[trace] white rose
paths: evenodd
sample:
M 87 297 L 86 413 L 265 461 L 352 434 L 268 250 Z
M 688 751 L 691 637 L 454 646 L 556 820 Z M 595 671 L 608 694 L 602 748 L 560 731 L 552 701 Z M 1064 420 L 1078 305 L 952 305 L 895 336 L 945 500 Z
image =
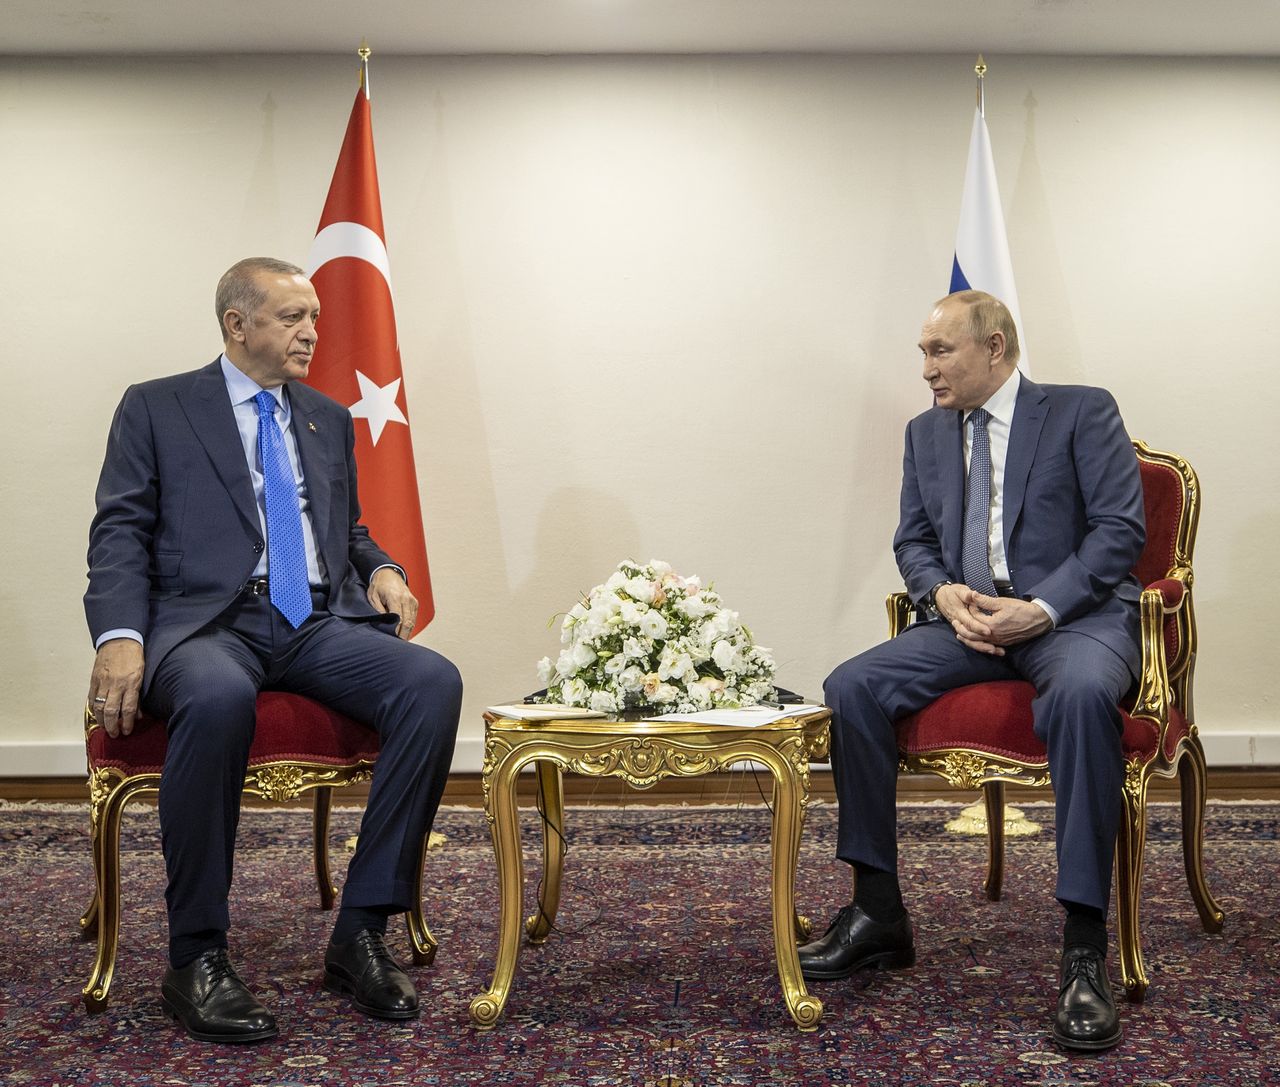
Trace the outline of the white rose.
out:
M 570 649 L 570 657 L 574 670 L 579 670 L 590 666 L 597 658 L 597 654 L 585 642 L 578 641 Z
M 551 661 L 549 657 L 543 657 L 537 664 L 537 673 L 540 681 L 545 687 L 549 684 L 553 670 Z
M 706 709 L 711 706 L 712 700 L 710 691 L 700 683 L 696 682 L 686 686 L 686 695 L 696 709 Z
M 585 706 L 588 702 L 590 692 L 585 684 L 580 678 L 572 678 L 564 682 L 561 689 L 564 703 L 570 705 Z
M 628 637 L 623 641 L 622 653 L 628 660 L 643 660 L 647 658 L 652 647 L 635 638 Z
M 619 709 L 615 695 L 607 691 L 597 690 L 590 695 L 590 708 L 597 711 L 609 713 L 615 712 Z
M 658 612 L 650 610 L 641 617 L 639 627 L 642 633 L 653 639 L 661 639 L 665 638 L 668 628 L 667 620 Z
M 625 585 L 627 579 L 625 574 L 620 571 L 615 571 L 605 582 L 603 588 L 614 594 Z
M 567 676 L 573 673 L 576 669 L 573 660 L 572 650 L 568 648 L 560 652 L 557 659 L 556 668 L 557 674 L 561 676 Z
M 657 686 L 653 696 L 653 703 L 660 705 L 665 705 L 677 701 L 680 696 L 680 690 L 676 687 L 667 683 L 662 683 Z
M 696 593 L 678 601 L 677 607 L 682 613 L 694 619 L 700 619 L 714 612 L 716 608 L 714 604 L 706 600 L 702 594 Z
M 655 575 L 659 577 L 672 573 L 672 567 L 664 561 L 653 559 L 648 565 Z
M 643 614 L 649 610 L 647 605 L 633 601 L 627 600 L 621 602 L 620 611 L 621 618 L 628 624 L 634 626 L 638 624 Z
M 729 642 L 723 639 L 716 642 L 712 650 L 712 658 L 721 671 L 726 673 L 735 670 L 735 663 L 739 660 L 736 648 Z
M 629 693 L 637 693 L 642 690 L 644 682 L 644 671 L 635 665 L 629 665 L 617 677 L 616 685 L 621 689 Z
M 635 600 L 648 604 L 653 602 L 657 593 L 657 586 L 652 582 L 639 576 L 628 580 L 625 584 L 625 592 Z

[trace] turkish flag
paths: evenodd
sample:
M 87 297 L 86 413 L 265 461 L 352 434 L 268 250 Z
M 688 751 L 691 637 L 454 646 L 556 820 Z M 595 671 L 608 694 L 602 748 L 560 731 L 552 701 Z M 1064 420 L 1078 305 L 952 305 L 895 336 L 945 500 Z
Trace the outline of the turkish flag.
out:
M 363 86 L 357 94 L 309 260 L 309 276 L 321 302 L 320 336 L 306 383 L 348 407 L 353 417 L 362 519 L 374 540 L 403 568 L 420 606 L 413 634 L 422 630 L 435 616 L 394 311 L 372 135 L 370 103 Z

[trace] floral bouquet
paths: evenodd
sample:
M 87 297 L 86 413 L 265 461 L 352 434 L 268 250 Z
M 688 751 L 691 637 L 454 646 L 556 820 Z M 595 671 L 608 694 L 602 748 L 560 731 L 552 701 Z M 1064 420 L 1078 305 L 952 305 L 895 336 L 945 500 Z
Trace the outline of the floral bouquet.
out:
M 686 712 L 753 705 L 772 694 L 775 664 L 768 649 L 755 645 L 749 631 L 711 588 L 704 588 L 698 578 L 675 575 L 670 565 L 655 559 L 644 565 L 628 560 L 567 613 L 561 628 L 562 649 L 555 663 L 545 657 L 537 664 L 541 681 L 547 685 L 546 701 L 614 713 L 635 706 L 652 706 L 664 712 Z

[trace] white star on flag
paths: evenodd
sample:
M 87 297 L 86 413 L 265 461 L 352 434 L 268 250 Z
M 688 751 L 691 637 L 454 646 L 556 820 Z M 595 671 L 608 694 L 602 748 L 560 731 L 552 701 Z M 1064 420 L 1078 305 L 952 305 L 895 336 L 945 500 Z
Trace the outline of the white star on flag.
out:
M 376 446 L 387 423 L 392 422 L 408 425 L 408 421 L 398 407 L 396 400 L 402 378 L 397 378 L 385 386 L 379 386 L 358 369 L 354 372 L 360 388 L 361 399 L 349 407 L 352 418 L 365 418 L 370 428 L 372 442 Z

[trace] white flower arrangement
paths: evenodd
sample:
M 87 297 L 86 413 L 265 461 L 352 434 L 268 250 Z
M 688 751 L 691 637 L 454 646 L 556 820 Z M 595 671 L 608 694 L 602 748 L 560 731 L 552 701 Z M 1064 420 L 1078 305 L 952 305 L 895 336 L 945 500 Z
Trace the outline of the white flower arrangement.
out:
M 562 650 L 554 663 L 546 656 L 538 664 L 539 679 L 547 686 L 546 701 L 613 713 L 637 706 L 652 706 L 664 712 L 688 713 L 719 707 L 751 706 L 772 695 L 775 664 L 769 649 L 757 646 L 736 612 L 725 608 L 719 595 L 696 578 L 676 575 L 669 564 L 655 559 L 644 565 L 628 560 L 567 613 L 561 627 Z

